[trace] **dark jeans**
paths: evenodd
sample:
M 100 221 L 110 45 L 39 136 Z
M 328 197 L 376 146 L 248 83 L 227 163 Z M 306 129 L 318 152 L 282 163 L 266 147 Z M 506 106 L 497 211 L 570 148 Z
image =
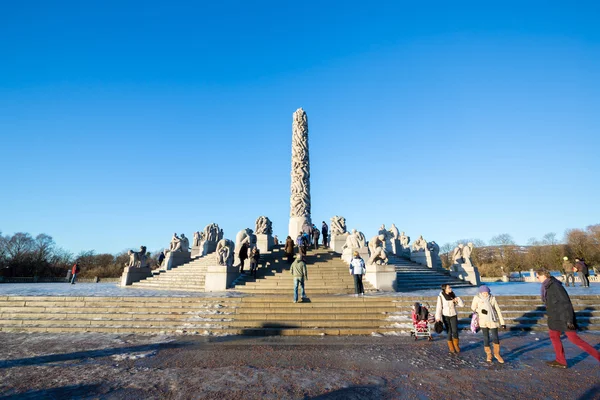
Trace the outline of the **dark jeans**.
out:
M 355 293 L 358 294 L 364 294 L 363 279 L 363 275 L 357 274 L 355 274 L 353 275 L 354 279 Z
M 458 339 L 458 320 L 457 316 L 447 317 L 449 316 L 443 316 L 443 321 L 448 333 L 447 336 L 448 341 L 451 341 L 453 338 Z
M 250 263 L 250 273 L 255 279 L 257 275 L 258 264 L 257 261 L 253 260 L 251 260 Z
M 483 334 L 484 346 L 486 347 L 490 347 L 490 339 L 489 335 L 491 331 L 492 337 L 492 342 L 499 345 L 498 328 L 481 328 L 481 330 Z
M 287 253 L 287 262 L 291 264 L 293 261 L 294 254 L 293 252 L 291 253 Z
M 326 247 L 328 246 L 328 238 L 326 234 L 324 234 L 323 237 L 323 246 Z
M 75 284 L 77 273 L 75 273 L 74 275 L 73 273 L 71 280 L 71 284 Z
M 244 269 L 244 267 L 245 259 L 240 259 L 240 273 L 243 273 Z
M 318 239 L 316 236 L 314 239 L 314 245 L 316 251 L 318 248 Z

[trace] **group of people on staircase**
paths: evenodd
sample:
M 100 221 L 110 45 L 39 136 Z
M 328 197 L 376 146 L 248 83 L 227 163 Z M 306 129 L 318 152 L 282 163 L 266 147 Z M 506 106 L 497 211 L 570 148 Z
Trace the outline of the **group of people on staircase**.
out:
M 552 276 L 547 270 L 537 270 L 537 278 L 541 285 L 541 296 L 547 310 L 549 334 L 555 353 L 555 360 L 546 362 L 550 367 L 567 368 L 567 363 L 560 335 L 564 332 L 570 341 L 600 362 L 600 353 L 593 347 L 576 334 L 577 325 L 574 310 L 568 294 L 560 281 Z M 505 363 L 500 353 L 499 328 L 506 330 L 506 325 L 498 302 L 487 285 L 482 285 L 473 299 L 470 310 L 477 314 L 478 324 L 483 336 L 483 343 L 487 362 L 492 362 L 494 357 L 499 363 Z M 435 319 L 437 324 L 442 322 L 447 332 L 448 349 L 450 353 L 460 353 L 460 346 L 458 324 L 458 307 L 464 307 L 464 301 L 453 292 L 449 284 L 443 284 L 437 299 Z

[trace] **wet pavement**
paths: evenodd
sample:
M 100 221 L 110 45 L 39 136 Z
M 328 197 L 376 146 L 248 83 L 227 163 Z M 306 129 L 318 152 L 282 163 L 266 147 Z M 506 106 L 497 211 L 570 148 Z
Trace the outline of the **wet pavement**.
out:
M 128 287 L 124 288 L 115 283 L 77 283 L 73 285 L 66 283 L 2 283 L 0 287 L 0 296 L 100 296 L 135 297 L 237 297 L 249 295 L 232 291 L 216 292 L 210 293 L 177 291 L 151 290 Z M 486 283 L 491 289 L 493 294 L 497 296 L 516 295 L 540 295 L 540 283 L 511 282 L 507 283 L 499 282 L 492 283 Z M 367 296 L 436 296 L 440 289 L 405 292 L 380 292 L 369 294 Z M 579 286 L 566 288 L 570 295 L 600 295 L 600 284 L 592 282 L 589 288 L 584 288 Z M 454 291 L 460 296 L 477 294 L 478 288 L 459 288 Z
M 486 363 L 480 335 L 461 333 L 461 355 L 448 354 L 445 338 L 437 336 L 433 342 L 403 337 L 278 337 L 257 338 L 238 336 L 214 337 L 117 335 L 89 333 L 83 334 L 32 334 L 0 333 L 0 399 L 78 398 L 131 399 L 472 399 L 600 399 L 600 363 L 565 340 L 564 344 L 569 362 L 569 369 L 553 369 L 544 364 L 554 356 L 547 333 L 502 333 L 501 339 L 505 364 Z M 600 334 L 582 333 L 583 338 L 600 350 Z

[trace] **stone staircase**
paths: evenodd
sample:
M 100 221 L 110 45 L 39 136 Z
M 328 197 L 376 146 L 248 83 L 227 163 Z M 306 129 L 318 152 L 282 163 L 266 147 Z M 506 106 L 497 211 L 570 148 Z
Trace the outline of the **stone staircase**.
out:
M 216 265 L 216 254 L 210 254 L 204 257 L 196 258 L 189 262 L 180 266 L 170 270 L 162 269 L 153 271 L 153 276 L 138 282 L 134 282 L 132 285 L 133 288 L 139 288 L 157 290 L 166 290 L 185 291 L 204 292 L 206 272 L 209 265 Z
M 307 257 L 307 263 L 308 279 L 305 283 L 305 289 L 308 296 L 330 294 L 349 294 L 354 293 L 354 279 L 349 273 L 347 264 L 343 262 L 337 254 L 328 249 L 321 248 L 317 250 L 309 250 Z M 268 295 L 286 295 L 290 300 L 293 295 L 293 279 L 289 271 L 290 267 L 283 252 L 279 249 L 274 249 L 270 254 L 260 255 L 264 265 L 259 270 L 256 279 L 248 275 L 241 275 L 234 283 L 232 291 Z M 365 292 L 371 292 L 376 291 L 370 283 L 365 280 L 364 285 Z
M 239 335 L 369 335 L 375 333 L 386 335 L 409 334 L 412 325 L 410 319 L 411 306 L 417 301 L 429 303 L 431 312 L 435 311 L 436 297 L 393 296 L 368 295 L 364 297 L 321 295 L 311 295 L 307 302 L 293 304 L 288 293 L 286 296 L 205 297 L 112 297 L 9 296 L 0 297 L 0 331 L 43 332 L 94 332 L 162 334 Z M 546 311 L 538 296 L 497 296 L 509 330 L 547 331 Z M 575 309 L 579 326 L 585 330 L 600 331 L 600 295 L 584 295 L 571 297 Z M 470 324 L 469 313 L 472 296 L 463 296 L 466 306 L 459 311 L 459 328 L 468 329 Z
M 441 285 L 445 283 L 450 284 L 452 288 L 473 287 L 470 283 L 450 276 L 449 272 L 442 270 L 436 270 L 403 258 L 394 256 L 389 256 L 390 264 L 395 266 L 397 274 L 396 291 L 401 292 L 410 292 L 418 290 L 440 289 Z

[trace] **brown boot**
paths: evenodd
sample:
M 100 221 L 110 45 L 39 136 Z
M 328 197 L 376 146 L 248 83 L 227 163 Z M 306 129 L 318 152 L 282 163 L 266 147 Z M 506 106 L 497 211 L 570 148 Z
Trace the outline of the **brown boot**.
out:
M 451 353 L 455 353 L 455 350 L 454 345 L 452 341 L 448 341 L 449 352 Z
M 484 346 L 484 348 L 486 355 L 486 361 L 490 363 L 492 362 L 492 352 L 491 347 L 487 346 Z
M 500 355 L 500 346 L 499 344 L 493 343 L 494 356 L 497 360 L 499 363 L 503 364 L 504 362 L 503 358 Z
M 456 353 L 460 353 L 459 340 L 458 338 L 453 338 L 453 342 Z

